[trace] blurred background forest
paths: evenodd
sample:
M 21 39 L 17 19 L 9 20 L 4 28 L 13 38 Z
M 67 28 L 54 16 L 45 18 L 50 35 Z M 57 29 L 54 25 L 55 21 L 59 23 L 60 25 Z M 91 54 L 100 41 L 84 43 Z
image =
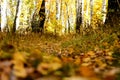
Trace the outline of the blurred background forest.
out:
M 119 21 L 119 16 L 120 12 L 119 7 L 120 7 L 119 0 L 71 0 L 73 1 L 69 0 L 1 0 L 1 23 L 0 22 L 1 26 L 0 27 L 2 32 L 13 32 L 26 33 L 30 31 L 34 32 L 51 33 L 60 35 L 72 33 L 76 33 L 85 32 L 89 30 L 95 30 L 99 28 L 105 24 L 109 23 L 113 23 L 118 25 L 119 26 L 120 26 Z M 112 22 L 113 20 L 114 22 L 115 18 L 117 18 L 116 23 Z M 115 25 L 110 24 L 112 28 Z
M 120 0 L 0 0 L 0 40 L 0 80 L 120 80 Z

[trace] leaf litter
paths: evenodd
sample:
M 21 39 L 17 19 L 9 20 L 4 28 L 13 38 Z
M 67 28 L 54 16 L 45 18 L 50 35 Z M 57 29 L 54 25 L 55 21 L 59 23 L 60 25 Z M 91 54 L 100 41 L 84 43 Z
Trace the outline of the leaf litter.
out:
M 55 37 L 57 38 L 53 39 L 49 37 L 45 38 L 45 36 L 47 35 L 39 37 L 36 33 L 36 37 L 32 38 L 33 37 L 27 37 L 30 35 L 26 35 L 24 38 L 18 36 L 12 37 L 6 40 L 5 35 L 4 37 L 0 44 L 0 80 L 119 80 L 120 78 L 120 51 L 120 39 L 116 38 L 115 34 L 112 39 L 112 42 L 106 38 L 105 33 L 101 39 L 103 39 L 99 41 L 99 40 L 95 35 L 91 41 L 88 41 L 89 36 L 81 39 L 81 37 L 80 36 L 75 38 L 70 38 L 67 36 L 59 37 Z M 98 41 L 94 41 L 95 37 Z M 71 35 L 74 36 L 76 35 Z M 66 39 L 64 38 L 67 37 Z

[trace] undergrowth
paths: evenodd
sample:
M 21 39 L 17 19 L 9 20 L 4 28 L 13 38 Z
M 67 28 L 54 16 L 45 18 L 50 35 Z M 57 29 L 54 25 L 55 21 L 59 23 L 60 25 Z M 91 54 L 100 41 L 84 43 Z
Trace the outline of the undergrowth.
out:
M 80 71 L 80 76 L 81 74 L 87 77 L 93 72 L 88 73 L 87 75 L 83 73 L 81 73 L 82 71 L 78 68 L 82 65 L 92 66 L 91 67 L 93 68 L 97 68 L 101 69 L 100 73 L 107 69 L 111 69 L 113 67 L 119 67 L 120 65 L 120 32 L 120 28 L 117 27 L 117 30 L 115 27 L 111 28 L 104 27 L 106 28 L 102 28 L 95 31 L 92 31 L 88 34 L 83 35 L 77 34 L 64 35 L 60 36 L 49 34 L 44 34 L 30 33 L 25 35 L 17 34 L 11 35 L 13 34 L 5 33 L 0 33 L 0 61 L 5 60 L 9 60 L 13 59 L 14 54 L 18 55 L 22 54 L 27 62 L 26 64 L 28 68 L 32 67 L 36 69 L 36 68 L 40 68 L 40 70 L 38 70 L 42 76 L 47 75 L 47 76 L 51 74 L 63 77 L 67 76 L 67 77 L 78 74 Z M 49 71 L 49 67 L 41 72 L 41 67 L 44 65 L 43 69 L 46 65 L 48 66 L 52 65 L 53 70 L 52 70 Z M 86 70 L 87 71 L 89 71 L 90 70 L 85 67 L 82 68 Z M 117 80 L 119 79 L 119 73 L 116 74 L 118 75 L 116 78 Z M 58 67 L 53 67 L 55 65 Z M 58 70 L 55 68 L 59 68 Z M 54 63 L 55 61 L 55 64 L 51 64 Z M 2 73 L 2 72 L 0 73 L 1 75 Z M 98 80 L 100 79 L 95 79 Z M 62 68 L 61 67 L 62 64 Z

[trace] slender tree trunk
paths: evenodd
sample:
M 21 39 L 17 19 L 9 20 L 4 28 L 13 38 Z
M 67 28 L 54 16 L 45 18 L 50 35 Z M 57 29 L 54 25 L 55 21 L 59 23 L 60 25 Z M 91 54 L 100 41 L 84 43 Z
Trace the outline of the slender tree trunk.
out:
M 76 31 L 73 25 L 73 15 L 72 11 L 73 13 L 72 5 L 70 5 L 68 12 L 69 10 L 69 16 L 67 17 L 69 17 L 68 21 L 70 22 L 68 22 L 70 26 L 70 32 L 72 32 L 72 33 Z
M 61 0 L 61 18 L 62 22 L 61 20 L 62 24 L 62 27 L 63 25 L 62 30 L 62 34 L 66 33 L 65 32 L 65 24 L 64 26 L 65 22 L 64 15 L 63 4 L 63 0 Z
M 60 6 L 61 8 L 60 4 L 60 0 L 56 0 L 56 20 L 60 20 L 60 9 L 61 11 Z
M 94 0 L 90 0 L 90 24 L 91 24 L 93 13 L 93 6 Z
M 3 0 L 3 2 L 1 2 L 1 31 L 4 32 L 4 30 L 7 26 L 7 0 Z
M 119 10 L 120 12 L 120 0 L 116 0 L 116 1 L 118 5 Z
M 85 23 L 86 27 L 87 29 L 90 24 L 90 21 L 89 16 L 90 18 L 89 11 L 89 6 L 90 0 L 87 0 L 87 4 L 86 2 L 87 6 L 86 13 L 87 18 Z
M 61 8 L 60 4 L 60 0 L 56 0 L 56 23 L 58 19 L 59 22 L 60 18 L 60 9 L 61 11 L 60 6 Z M 56 35 L 56 26 L 55 28 L 55 31 L 54 31 Z
M 80 33 L 80 26 L 82 22 L 82 0 L 77 0 L 76 3 L 76 33 Z
M 102 3 L 102 11 L 103 19 L 103 23 L 105 23 L 107 10 L 107 1 L 109 0 L 103 0 Z
M 70 33 L 70 22 L 69 17 L 70 19 L 69 14 L 68 10 L 69 12 L 67 3 L 64 4 L 66 4 L 66 8 L 67 20 L 67 24 L 68 28 L 67 26 L 67 32 Z
M 45 3 L 45 10 L 46 18 L 46 22 L 49 22 L 50 21 L 49 17 L 50 11 L 50 0 L 47 0 Z
M 42 2 L 41 7 L 39 12 L 40 20 L 39 29 L 40 27 L 40 32 L 43 33 L 44 29 L 44 24 L 46 16 L 45 13 L 45 0 L 42 0 Z
M 33 27 L 32 27 L 34 22 L 34 20 L 33 22 L 35 11 L 36 13 L 36 0 L 35 2 L 34 0 L 32 5 L 34 5 L 33 12 L 32 10 L 31 17 L 29 19 L 30 25 L 33 29 Z
M 1 30 L 1 6 L 0 7 L 0 32 Z M 1 1 L 0 3 L 1 4 Z
M 19 20 L 21 9 L 22 0 L 18 0 L 17 2 L 16 13 L 14 21 L 13 28 L 12 32 L 15 33 L 16 29 L 17 30 L 19 26 Z
M 67 10 L 68 6 L 66 2 L 65 3 L 65 15 L 66 13 L 65 22 L 65 33 L 68 34 L 69 32 L 69 28 L 68 17 L 69 13 L 68 15 L 68 8 Z
M 82 27 L 84 28 L 85 27 L 84 20 L 84 0 L 82 0 Z

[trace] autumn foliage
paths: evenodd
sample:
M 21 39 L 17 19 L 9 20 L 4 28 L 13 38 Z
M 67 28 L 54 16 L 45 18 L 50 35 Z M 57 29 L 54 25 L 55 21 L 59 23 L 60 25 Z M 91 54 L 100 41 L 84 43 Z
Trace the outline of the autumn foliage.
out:
M 1 43 L 0 44 L 0 79 L 3 80 L 11 80 L 9 79 L 16 80 L 119 80 L 120 68 L 120 43 L 119 32 L 115 33 L 109 29 L 109 32 L 104 32 L 100 30 L 96 30 L 98 31 L 97 33 L 93 32 L 91 36 L 91 34 L 87 34 L 83 36 L 82 36 L 75 34 L 71 34 L 71 36 L 68 35 L 64 36 L 59 36 L 51 34 L 44 34 L 44 35 L 32 33 L 31 34 L 23 35 L 22 36 L 18 34 L 14 35 L 14 36 L 10 34 L 1 33 L 0 38 Z

